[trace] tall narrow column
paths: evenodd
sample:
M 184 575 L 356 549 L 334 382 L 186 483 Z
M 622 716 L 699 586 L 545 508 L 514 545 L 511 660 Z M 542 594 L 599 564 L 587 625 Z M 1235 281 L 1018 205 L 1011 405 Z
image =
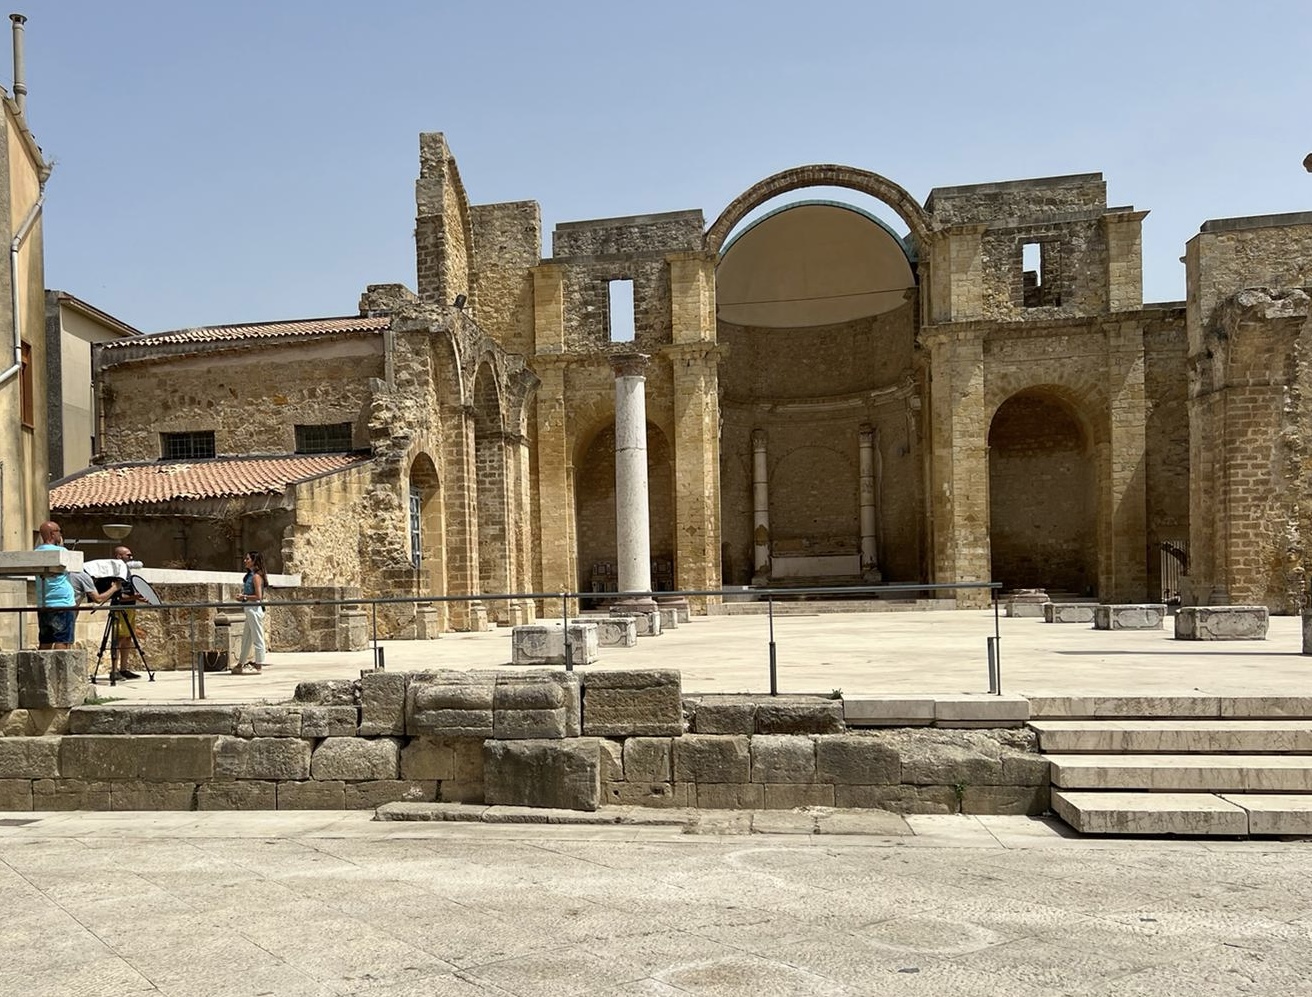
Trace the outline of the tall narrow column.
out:
M 645 401 L 645 370 L 649 359 L 647 355 L 634 353 L 613 356 L 611 360 L 616 379 L 615 409 L 617 566 L 619 592 L 647 593 L 651 591 L 650 539 Z M 655 609 L 654 599 L 649 596 L 621 598 L 621 604 L 628 608 Z
M 766 435 L 763 430 L 758 429 L 753 432 L 753 527 L 754 561 L 753 585 L 765 584 L 770 579 L 770 540 L 769 517 L 768 466 L 767 460 Z
M 882 578 L 877 561 L 877 531 L 878 517 L 877 502 L 878 484 L 877 461 L 878 431 L 867 425 L 862 425 L 859 432 L 859 460 L 860 480 L 859 485 L 860 567 L 863 580 L 877 583 Z

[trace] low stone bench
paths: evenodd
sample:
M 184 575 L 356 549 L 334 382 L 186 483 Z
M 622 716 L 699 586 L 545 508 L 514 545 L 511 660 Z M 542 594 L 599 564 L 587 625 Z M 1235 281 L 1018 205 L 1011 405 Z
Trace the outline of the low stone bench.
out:
M 1051 603 L 1043 604 L 1043 615 L 1046 623 L 1091 623 L 1094 619 L 1094 605 L 1077 603 Z
M 512 665 L 551 664 L 563 665 L 565 660 L 565 633 L 563 625 L 558 623 L 536 623 L 512 627 Z M 576 665 L 594 664 L 598 658 L 598 627 L 596 623 L 574 620 L 569 625 L 572 663 Z
M 679 625 L 679 610 L 675 607 L 659 607 L 657 611 L 661 624 L 661 631 L 677 629 Z
M 1050 602 L 1048 595 L 1043 589 L 1021 589 L 1009 594 L 1006 599 L 1005 610 L 1007 617 L 1044 618 L 1044 606 Z
M 637 612 L 623 608 L 615 608 L 611 610 L 611 616 L 621 616 L 632 617 L 636 623 L 637 637 L 661 635 L 662 630 L 662 615 L 659 611 Z
M 597 617 L 594 621 L 597 628 L 598 643 L 600 647 L 636 647 L 638 634 L 636 617 L 630 616 L 611 616 L 609 617 Z
M 1228 641 L 1235 640 L 1263 640 L 1267 637 L 1269 618 L 1268 608 L 1264 606 L 1220 606 L 1204 607 L 1181 607 L 1175 618 L 1175 639 L 1184 640 Z
M 1094 607 L 1093 623 L 1096 630 L 1162 630 L 1167 607 L 1163 604 L 1137 604 L 1109 605 L 1103 604 Z

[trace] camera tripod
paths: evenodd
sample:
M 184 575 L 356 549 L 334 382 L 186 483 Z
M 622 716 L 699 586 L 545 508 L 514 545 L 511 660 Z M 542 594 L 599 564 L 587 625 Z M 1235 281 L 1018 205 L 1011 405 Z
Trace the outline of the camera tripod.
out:
M 126 609 L 111 606 L 97 656 L 96 665 L 90 678 L 91 684 L 96 684 L 102 661 L 106 648 L 115 635 L 116 621 L 120 620 L 127 633 L 148 676 L 149 681 L 153 682 L 156 676 L 148 663 L 136 633 L 131 617 Z M 126 667 L 126 661 L 122 660 L 126 655 L 116 639 L 111 654 L 111 668 L 109 674 L 109 682 L 112 687 L 117 684 L 118 673 Z

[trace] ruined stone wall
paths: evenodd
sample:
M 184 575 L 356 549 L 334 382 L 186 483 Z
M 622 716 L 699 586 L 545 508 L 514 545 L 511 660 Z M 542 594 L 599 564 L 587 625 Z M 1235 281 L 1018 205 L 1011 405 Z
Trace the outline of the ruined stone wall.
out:
M 408 530 L 408 521 L 381 515 L 376 501 L 374 468 L 370 464 L 360 466 L 299 484 L 294 489 L 294 522 L 289 524 L 282 539 L 281 550 L 282 571 L 291 574 L 300 573 L 304 585 L 365 587 L 368 575 L 368 551 L 364 549 L 367 526 L 397 534 Z
M 1101 211 L 1106 208 L 1106 184 L 1099 172 L 1058 177 L 933 188 L 926 202 L 926 209 L 937 223 L 948 225 L 1003 221 L 1009 219 L 1031 219 L 1088 211 Z
M 1189 471 L 1188 378 L 1186 366 L 1187 342 L 1183 306 L 1157 306 L 1148 312 L 1144 327 L 1145 393 L 1147 400 L 1145 466 L 1149 559 L 1149 597 L 1158 599 L 1162 587 L 1160 545 L 1164 542 L 1176 543 L 1189 540 Z
M 367 446 L 366 418 L 370 393 L 368 378 L 382 376 L 382 367 L 378 336 L 370 336 L 310 344 L 300 341 L 283 346 L 270 344 L 158 361 L 137 361 L 106 365 L 101 372 L 105 402 L 105 430 L 102 450 L 107 462 L 156 461 L 162 456 L 161 433 L 214 431 L 217 454 L 289 454 L 295 450 L 295 424 L 352 423 L 355 446 Z
M 441 133 L 422 133 L 420 137 L 420 176 L 416 184 L 416 259 L 418 292 L 421 299 L 433 304 L 450 305 L 457 293 L 471 294 L 470 262 L 472 253 L 469 235 L 470 230 L 468 201 L 454 160 Z
M 511 353 L 531 356 L 534 351 L 532 268 L 540 262 L 542 238 L 540 211 L 536 202 L 515 202 L 499 204 L 474 205 L 471 209 L 474 238 L 474 289 L 477 299 L 476 319 L 482 329 Z

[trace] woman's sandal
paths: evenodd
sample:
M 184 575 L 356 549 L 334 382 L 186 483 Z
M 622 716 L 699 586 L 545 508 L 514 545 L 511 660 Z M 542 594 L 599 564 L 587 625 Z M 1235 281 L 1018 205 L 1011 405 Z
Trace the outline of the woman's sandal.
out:
M 240 675 L 259 674 L 261 670 L 260 666 L 253 662 L 247 662 L 234 665 L 231 669 L 231 673 L 235 675 Z

